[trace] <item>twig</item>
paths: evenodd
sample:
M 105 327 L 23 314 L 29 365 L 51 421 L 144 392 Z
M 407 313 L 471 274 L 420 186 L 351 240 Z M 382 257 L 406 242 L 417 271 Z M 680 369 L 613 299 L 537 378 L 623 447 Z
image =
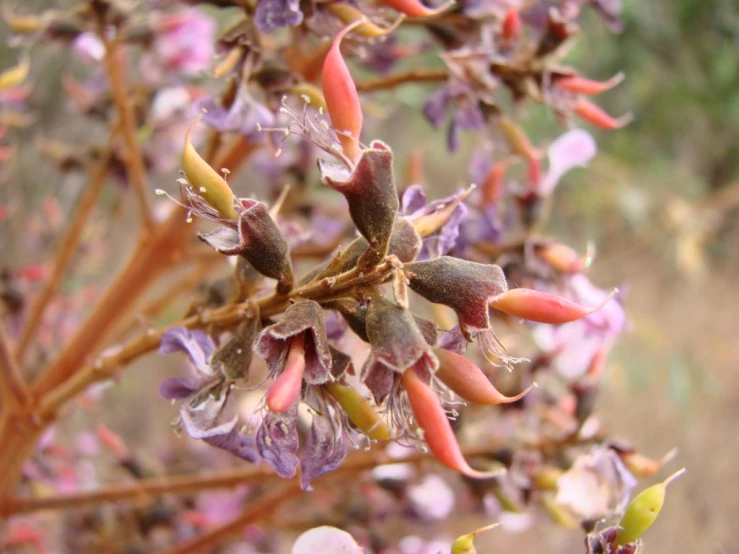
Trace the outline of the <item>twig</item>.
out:
M 118 116 L 120 136 L 123 143 L 126 162 L 125 167 L 126 173 L 136 197 L 142 224 L 146 231 L 151 231 L 155 224 L 152 212 L 145 166 L 136 135 L 136 124 L 133 108 L 121 69 L 122 65 L 118 57 L 119 50 L 115 39 L 109 40 L 102 31 L 100 37 L 105 46 L 105 66 Z
M 61 285 L 63 277 L 79 245 L 83 229 L 89 218 L 106 181 L 110 153 L 105 151 L 98 162 L 90 172 L 89 183 L 70 227 L 62 240 L 52 267 L 51 276 L 38 296 L 32 306 L 28 317 L 18 339 L 15 352 L 18 360 L 22 360 L 42 320 L 43 315 L 48 304 L 57 293 Z
M 130 485 L 112 486 L 99 490 L 82 492 L 73 494 L 35 498 L 9 498 L 0 510 L 2 515 L 13 515 L 51 509 L 70 509 L 133 498 L 138 498 L 168 494 L 187 494 L 205 490 L 221 488 L 232 488 L 239 485 L 258 484 L 281 479 L 269 466 L 243 468 L 207 475 L 200 474 L 164 477 L 142 480 Z M 431 454 L 421 451 L 416 451 L 401 459 L 391 457 L 382 448 L 367 452 L 352 453 L 332 475 L 340 475 L 369 469 L 380 465 L 396 463 L 417 463 L 436 460 Z M 462 448 L 466 456 L 482 455 L 493 451 L 500 447 L 500 443 L 488 443 L 484 444 L 468 445 Z
M 237 517 L 233 520 L 206 533 L 192 540 L 168 550 L 161 554 L 194 554 L 208 551 L 225 540 L 238 533 L 247 525 L 271 514 L 276 507 L 285 501 L 299 494 L 301 490 L 298 483 L 291 483 L 263 496 L 255 501 Z
M 393 267 L 393 261 L 386 261 L 370 271 L 363 273 L 355 269 L 330 279 L 322 279 L 293 290 L 288 295 L 273 294 L 258 301 L 229 305 L 181 320 L 170 327 L 184 326 L 190 328 L 198 328 L 206 326 L 217 328 L 226 328 L 234 326 L 243 321 L 245 315 L 256 305 L 262 317 L 268 317 L 281 312 L 288 306 L 291 300 L 296 298 L 326 301 L 340 297 L 357 287 L 367 286 L 385 281 L 391 274 Z M 41 398 L 37 413 L 44 418 L 53 418 L 55 411 L 92 383 L 110 378 L 116 370 L 158 347 L 167 329 L 150 330 L 120 349 L 85 366 L 65 380 L 59 381 L 59 385 Z
M 361 80 L 356 83 L 357 90 L 364 92 L 391 89 L 403 84 L 412 83 L 432 83 L 445 81 L 449 76 L 448 70 L 444 69 L 437 69 L 435 70 L 413 70 L 405 73 L 389 75 L 372 79 Z
M 27 406 L 30 400 L 29 392 L 16 359 L 12 353 L 10 345 L 10 339 L 6 332 L 4 325 L 0 319 L 0 392 L 4 398 L 3 408 L 7 409 L 12 404 L 22 407 Z

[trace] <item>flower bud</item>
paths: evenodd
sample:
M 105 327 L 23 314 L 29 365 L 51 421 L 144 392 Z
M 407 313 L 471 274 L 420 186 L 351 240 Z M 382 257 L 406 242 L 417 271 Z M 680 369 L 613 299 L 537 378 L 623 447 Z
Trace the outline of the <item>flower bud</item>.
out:
M 305 99 L 309 104 L 321 110 L 327 111 L 326 101 L 320 89 L 311 83 L 303 82 L 298 84 L 294 85 L 287 89 L 290 92 L 295 95 Z
M 588 250 L 585 256 L 581 257 L 573 249 L 566 245 L 559 243 L 538 244 L 535 248 L 535 254 L 551 267 L 556 270 L 565 273 L 579 273 L 585 270 L 592 264 L 594 253 L 592 246 L 588 245 Z
M 424 18 L 436 16 L 444 12 L 455 4 L 454 0 L 450 0 L 441 6 L 435 9 L 431 9 L 427 7 L 419 0 L 381 0 L 381 4 L 389 7 L 409 17 L 416 18 Z
M 393 170 L 393 155 L 391 149 L 382 142 L 374 141 L 367 150 L 363 151 L 353 170 L 348 175 L 345 169 L 319 160 L 319 167 L 323 182 L 344 195 L 348 203 L 350 215 L 358 230 L 369 244 L 369 249 L 358 259 L 358 268 L 363 269 L 372 267 L 383 260 L 387 254 L 399 205 Z
M 429 449 L 441 463 L 471 478 L 485 479 L 501 475 L 505 470 L 496 469 L 489 472 L 481 472 L 470 467 L 464 457 L 447 415 L 435 393 L 419 374 L 415 368 L 411 368 L 402 374 L 401 379 L 406 392 L 414 415 L 420 427 L 424 432 L 424 438 Z
M 513 8 L 509 8 L 506 13 L 503 19 L 501 31 L 501 36 L 505 44 L 509 44 L 510 42 L 520 38 L 522 26 L 520 16 L 517 10 Z
M 661 459 L 656 460 L 634 451 L 628 452 L 617 452 L 624 464 L 632 474 L 645 478 L 653 476 L 666 464 L 672 460 L 677 455 L 677 449 L 673 449 L 666 454 Z
M 528 161 L 537 160 L 541 157 L 541 152 L 533 146 L 529 139 L 521 128 L 506 118 L 502 118 L 499 122 L 500 127 L 511 151 Z
M 368 19 L 357 9 L 347 4 L 335 3 L 331 3 L 327 5 L 327 10 L 334 15 L 345 24 L 349 25 L 358 21 L 362 24 L 357 28 L 357 32 L 364 37 L 369 38 L 376 38 L 384 36 L 395 30 L 403 20 L 403 16 L 399 17 L 392 25 L 386 28 L 382 28 L 376 25 Z
M 21 61 L 15 66 L 0 72 L 0 91 L 6 90 L 22 84 L 28 76 L 30 68 L 30 61 L 26 54 Z
M 204 161 L 192 145 L 191 138 L 192 131 L 200 116 L 188 128 L 185 138 L 185 145 L 183 153 L 183 169 L 186 177 L 196 193 L 200 196 L 224 218 L 234 220 L 239 219 L 235 207 L 235 196 L 223 177 Z
M 452 543 L 451 554 L 477 554 L 477 551 L 474 545 L 474 539 L 479 535 L 484 532 L 500 526 L 502 524 L 498 522 L 479 528 L 471 533 L 460 536 Z
M 574 113 L 584 120 L 599 128 L 607 130 L 613 130 L 622 128 L 632 121 L 633 118 L 631 114 L 626 114 L 619 118 L 614 118 L 595 104 L 585 99 L 581 99 L 574 107 Z
M 613 295 L 609 296 L 603 304 L 591 309 L 587 309 L 565 298 L 552 294 L 531 289 L 518 288 L 508 290 L 490 301 L 490 307 L 513 316 L 536 322 L 554 324 L 562 324 L 580 319 L 599 310 L 611 299 Z
M 490 382 L 480 368 L 463 356 L 444 349 L 436 349 L 435 353 L 439 361 L 439 367 L 434 375 L 464 400 L 481 405 L 492 405 L 504 403 L 510 403 L 520 400 L 536 385 L 531 385 L 522 392 L 512 397 L 508 397 L 499 392 Z
M 410 288 L 431 302 L 443 304 L 452 308 L 458 316 L 461 330 L 469 340 L 472 333 L 490 328 L 488 308 L 491 299 L 499 296 L 506 291 L 507 285 L 501 268 L 495 265 L 482 264 L 446 256 L 442 256 L 436 259 L 405 264 L 404 269 L 408 275 Z
M 630 543 L 640 538 L 651 526 L 657 518 L 664 503 L 667 485 L 686 472 L 684 468 L 670 476 L 661 483 L 649 487 L 634 497 L 627 507 L 619 523 L 619 529 L 615 542 L 616 546 L 622 546 Z
M 361 155 L 359 140 L 363 124 L 363 115 L 357 89 L 340 51 L 341 41 L 348 32 L 363 24 L 361 19 L 345 27 L 334 39 L 325 59 L 322 73 L 323 91 L 331 122 L 337 131 L 339 140 L 346 155 L 352 162 L 357 162 Z
M 222 226 L 207 234 L 199 234 L 198 237 L 217 251 L 225 255 L 241 255 L 261 274 L 278 281 L 277 290 L 280 294 L 285 294 L 291 290 L 293 285 L 293 275 L 288 242 L 270 215 L 264 203 L 248 199 L 241 199 L 242 212 L 238 220 L 238 232 L 230 227 Z
M 501 160 L 492 167 L 486 175 L 481 185 L 481 190 L 482 196 L 481 203 L 483 208 L 495 205 L 499 202 L 503 192 L 503 181 L 505 173 L 510 163 L 510 160 Z
M 18 15 L 13 13 L 4 6 L 2 10 L 2 16 L 11 31 L 15 33 L 24 34 L 32 34 L 42 29 L 46 18 L 35 15 Z
M 620 72 L 615 75 L 611 78 L 605 81 L 596 81 L 581 77 L 577 75 L 567 75 L 554 78 L 554 82 L 557 87 L 575 93 L 590 96 L 600 94 L 613 88 L 625 79 L 625 75 Z
M 376 440 L 390 440 L 392 437 L 389 429 L 365 398 L 357 392 L 354 388 L 334 382 L 328 382 L 324 386 L 328 391 L 337 401 L 344 411 L 346 415 L 352 423 L 369 437 Z

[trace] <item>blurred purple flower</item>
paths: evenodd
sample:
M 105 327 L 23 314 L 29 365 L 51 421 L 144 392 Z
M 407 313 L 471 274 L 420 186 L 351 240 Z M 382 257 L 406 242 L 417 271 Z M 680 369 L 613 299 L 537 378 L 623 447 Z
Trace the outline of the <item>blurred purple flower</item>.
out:
M 366 551 L 360 547 L 349 533 L 334 527 L 328 526 L 321 526 L 309 530 L 300 535 L 293 546 L 292 554 L 362 554 Z
M 193 109 L 196 113 L 205 112 L 202 120 L 214 129 L 223 133 L 230 132 L 244 135 L 252 143 L 261 143 L 267 139 L 267 134 L 262 132 L 258 129 L 271 127 L 275 121 L 275 116 L 268 108 L 253 98 L 244 86 L 237 93 L 229 109 L 222 106 L 216 98 L 211 96 L 202 98 L 195 103 Z
M 254 18 L 255 23 L 260 31 L 267 33 L 286 26 L 296 26 L 302 23 L 304 15 L 300 9 L 298 0 L 259 0 L 255 11 Z
M 597 152 L 597 146 L 594 139 L 588 132 L 581 129 L 573 129 L 559 136 L 548 148 L 549 169 L 547 173 L 536 187 L 538 196 L 550 196 L 562 176 L 567 172 L 576 167 L 585 167 Z
M 459 130 L 480 131 L 485 127 L 485 118 L 478 105 L 477 101 L 465 85 L 450 83 L 443 86 L 429 96 L 423 109 L 423 113 L 427 120 L 436 128 L 441 127 L 447 119 L 448 111 L 453 110 L 447 133 L 447 147 L 450 152 L 456 152 L 459 147 Z

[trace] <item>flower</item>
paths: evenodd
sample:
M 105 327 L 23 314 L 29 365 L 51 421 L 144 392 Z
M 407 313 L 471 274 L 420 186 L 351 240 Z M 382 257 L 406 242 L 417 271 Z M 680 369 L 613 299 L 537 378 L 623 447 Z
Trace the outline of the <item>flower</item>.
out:
M 254 351 L 267 362 L 273 381 L 266 395 L 267 413 L 257 433 L 257 447 L 263 459 L 283 477 L 295 476 L 299 463 L 301 467 L 301 486 L 308 491 L 312 480 L 337 468 L 346 455 L 347 449 L 344 439 L 344 430 L 349 427 L 341 407 L 320 385 L 339 377 L 349 366 L 342 354 L 330 348 L 324 322 L 323 308 L 315 301 L 305 300 L 293 305 L 285 311 L 283 319 L 262 331 L 255 344 Z M 310 432 L 302 455 L 298 458 L 299 441 L 297 432 L 298 406 L 301 400 L 310 406 L 314 414 Z
M 300 9 L 298 0 L 259 0 L 255 11 L 254 18 L 255 23 L 260 31 L 267 33 L 286 26 L 296 26 L 301 24 L 304 16 Z
M 449 83 L 436 91 L 429 96 L 423 108 L 423 113 L 427 120 L 436 128 L 441 127 L 447 119 L 447 115 L 453 103 L 452 114 L 447 133 L 447 147 L 450 152 L 456 152 L 459 148 L 459 131 L 463 129 L 469 131 L 481 131 L 485 126 L 485 120 L 484 115 L 470 89 L 465 85 L 458 83 Z
M 246 87 L 242 85 L 236 93 L 230 105 L 224 106 L 215 96 L 209 96 L 202 98 L 194 104 L 193 110 L 197 113 L 204 112 L 203 121 L 221 133 L 237 133 L 245 136 L 249 143 L 261 143 L 266 139 L 267 135 L 261 132 L 261 128 L 268 128 L 275 124 L 275 117 L 271 110 L 257 100 L 251 95 Z
M 230 387 L 220 372 L 216 372 L 209 363 L 215 350 L 215 345 L 210 337 L 198 330 L 191 331 L 184 327 L 174 327 L 165 332 L 162 338 L 159 350 L 160 354 L 183 352 L 187 355 L 197 375 L 193 379 L 169 378 L 163 382 L 159 390 L 161 397 L 172 399 L 184 399 L 176 425 L 184 430 L 191 438 L 203 441 L 218 448 L 223 449 L 247 461 L 254 462 L 258 461 L 253 439 L 239 435 L 237 428 L 237 416 L 225 423 L 217 423 L 228 399 Z
M 631 491 L 636 485 L 636 481 L 626 468 L 618 455 L 609 448 L 599 447 L 586 454 L 580 455 L 569 470 L 557 480 L 557 503 L 567 507 L 584 519 L 598 519 L 623 510 L 629 500 Z

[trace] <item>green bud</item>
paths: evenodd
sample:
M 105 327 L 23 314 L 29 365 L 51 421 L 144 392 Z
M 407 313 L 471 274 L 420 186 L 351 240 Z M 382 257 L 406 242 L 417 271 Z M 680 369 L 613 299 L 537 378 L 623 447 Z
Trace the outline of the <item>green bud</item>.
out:
M 477 551 L 474 545 L 474 539 L 480 534 L 488 530 L 492 529 L 501 525 L 501 523 L 497 522 L 478 529 L 468 534 L 462 535 L 457 538 L 452 545 L 451 554 L 477 554 Z
M 685 473 L 685 469 L 683 468 L 670 476 L 661 483 L 649 487 L 637 495 L 628 505 L 619 524 L 619 528 L 615 544 L 621 546 L 628 544 L 638 539 L 649 529 L 656 519 L 664 503 L 666 488 L 673 480 Z

